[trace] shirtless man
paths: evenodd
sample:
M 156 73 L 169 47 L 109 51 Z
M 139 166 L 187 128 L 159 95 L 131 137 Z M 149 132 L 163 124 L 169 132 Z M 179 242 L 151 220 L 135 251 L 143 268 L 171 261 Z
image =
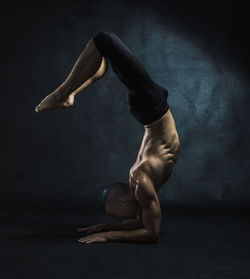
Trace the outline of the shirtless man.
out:
M 75 95 L 102 77 L 106 72 L 110 63 L 115 73 L 128 89 L 128 101 L 130 112 L 144 127 L 144 137 L 136 160 L 129 173 L 129 183 L 126 188 L 124 183 L 113 184 L 111 189 L 105 191 L 105 212 L 114 217 L 127 219 L 118 222 L 99 224 L 76 230 L 90 235 L 78 239 L 82 243 L 105 242 L 109 241 L 157 243 L 159 239 L 161 216 L 160 204 L 157 193 L 170 176 L 179 154 L 180 144 L 173 116 L 167 102 L 168 91 L 153 81 L 141 63 L 128 47 L 112 32 L 101 31 L 89 40 L 84 50 L 81 54 L 68 77 L 56 90 L 49 95 L 34 109 L 38 112 L 58 108 L 65 108 L 73 106 Z

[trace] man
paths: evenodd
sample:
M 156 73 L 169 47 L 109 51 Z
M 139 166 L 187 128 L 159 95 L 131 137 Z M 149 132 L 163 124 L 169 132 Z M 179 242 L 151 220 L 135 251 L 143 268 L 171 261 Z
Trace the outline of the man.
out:
M 85 243 L 114 241 L 131 242 L 157 243 L 159 239 L 161 216 L 160 204 L 157 193 L 170 176 L 179 153 L 180 143 L 173 116 L 167 102 L 168 91 L 153 81 L 141 63 L 128 47 L 123 43 L 117 35 L 112 32 L 102 31 L 89 40 L 84 50 L 78 59 L 67 79 L 53 92 L 44 99 L 36 108 L 36 112 L 59 108 L 66 108 L 73 105 L 75 95 L 102 77 L 106 72 L 110 63 L 113 70 L 128 89 L 128 101 L 130 112 L 144 127 L 144 137 L 136 160 L 129 173 L 129 184 L 116 183 L 104 191 L 105 201 L 104 205 L 106 213 L 114 217 L 126 219 L 118 222 L 101 224 L 77 229 L 78 232 L 92 233 L 90 235 L 80 238 L 79 241 Z

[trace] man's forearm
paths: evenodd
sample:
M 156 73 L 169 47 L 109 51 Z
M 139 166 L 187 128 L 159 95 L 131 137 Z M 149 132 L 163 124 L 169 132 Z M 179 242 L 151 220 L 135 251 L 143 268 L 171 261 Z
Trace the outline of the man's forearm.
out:
M 151 231 L 147 230 L 143 228 L 140 228 L 135 230 L 121 231 L 111 231 L 107 232 L 106 239 L 108 241 L 113 242 L 141 242 L 154 243 L 158 242 L 158 237 L 154 236 Z
M 107 223 L 101 224 L 102 227 L 102 231 L 113 231 L 128 230 L 141 228 L 142 226 L 140 221 L 136 219 L 130 219 L 121 222 Z

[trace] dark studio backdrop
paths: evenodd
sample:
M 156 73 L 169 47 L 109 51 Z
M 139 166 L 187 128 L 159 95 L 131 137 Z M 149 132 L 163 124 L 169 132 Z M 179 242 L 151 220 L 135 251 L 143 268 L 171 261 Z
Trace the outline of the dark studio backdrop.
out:
M 97 32 L 105 30 L 115 32 L 139 58 L 153 79 L 169 91 L 168 101 L 175 119 L 181 142 L 180 156 L 171 177 L 159 193 L 163 213 L 169 208 L 244 210 L 249 209 L 250 192 L 249 157 L 250 148 L 249 105 L 249 45 L 248 40 L 249 9 L 246 1 L 143 1 L 100 1 L 72 1 L 64 4 L 16 3 L 5 4 L 1 11 L 1 186 L 1 214 L 6 217 L 34 215 L 37 220 L 44 214 L 51 217 L 56 211 L 59 216 L 72 218 L 75 214 L 85 216 L 99 214 L 100 194 L 103 187 L 114 182 L 128 182 L 128 172 L 135 160 L 143 137 L 143 126 L 130 115 L 126 101 L 126 89 L 110 68 L 103 78 L 77 95 L 74 106 L 70 109 L 49 111 L 37 115 L 33 109 L 43 98 L 54 90 L 64 81 L 87 42 Z

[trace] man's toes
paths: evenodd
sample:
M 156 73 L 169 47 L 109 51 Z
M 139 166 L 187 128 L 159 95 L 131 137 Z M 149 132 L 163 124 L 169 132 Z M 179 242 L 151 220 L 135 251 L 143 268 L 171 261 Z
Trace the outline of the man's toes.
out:
M 35 109 L 35 110 L 37 113 L 41 111 L 41 106 L 39 105 L 37 105 Z
M 74 100 L 74 95 L 69 95 L 67 99 L 63 101 L 62 99 L 57 101 L 54 100 L 50 102 L 44 102 L 44 101 L 47 97 L 37 106 L 36 105 L 35 111 L 37 112 L 41 112 L 47 110 L 59 108 L 67 108 L 73 106 Z
M 48 109 L 48 106 L 46 106 L 38 105 L 35 110 L 37 111 L 35 112 L 40 112 L 44 111 Z

